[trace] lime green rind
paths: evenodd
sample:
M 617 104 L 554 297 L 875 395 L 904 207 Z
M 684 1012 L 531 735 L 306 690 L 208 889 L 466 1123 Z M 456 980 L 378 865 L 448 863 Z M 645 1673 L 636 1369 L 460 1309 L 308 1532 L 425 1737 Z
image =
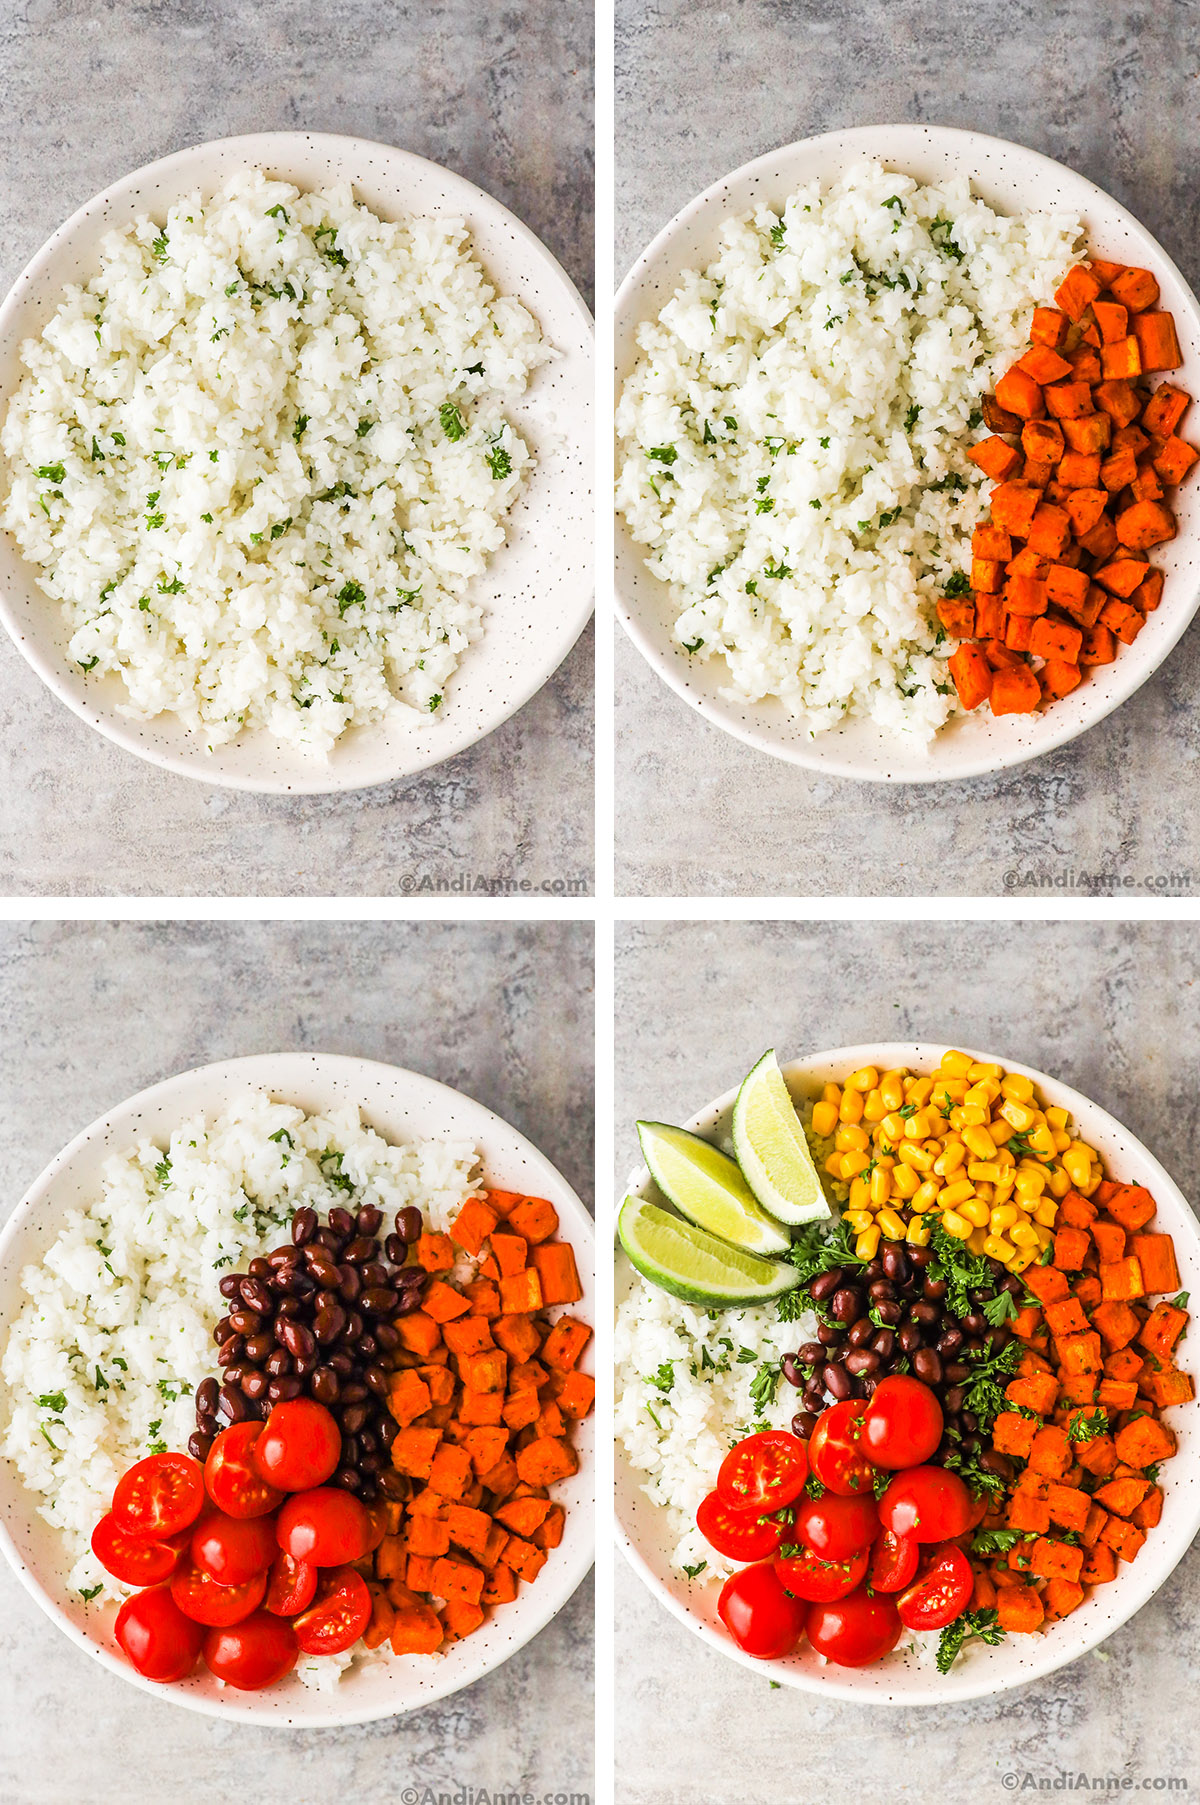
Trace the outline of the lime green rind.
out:
M 832 1215 L 803 1130 L 772 1049 L 767 1051 L 744 1080 L 734 1106 L 732 1125 L 734 1152 L 747 1183 L 762 1207 L 781 1222 L 795 1226 Z
M 667 1124 L 643 1121 L 636 1124 L 647 1166 L 660 1191 L 690 1222 L 739 1248 L 764 1257 L 786 1254 L 791 1237 L 758 1203 L 735 1160 L 708 1141 L 690 1131 Z
M 626 1198 L 617 1221 L 620 1243 L 637 1271 L 651 1283 L 686 1302 L 708 1308 L 743 1308 L 770 1301 L 799 1285 L 797 1269 L 784 1263 L 764 1260 L 724 1242 L 704 1230 L 633 1194 Z

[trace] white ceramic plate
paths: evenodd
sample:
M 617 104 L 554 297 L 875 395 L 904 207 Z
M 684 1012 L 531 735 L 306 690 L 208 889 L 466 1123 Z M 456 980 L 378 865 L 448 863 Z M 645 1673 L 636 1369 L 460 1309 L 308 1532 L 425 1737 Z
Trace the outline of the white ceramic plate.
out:
M 1131 647 L 1122 647 L 1114 664 L 1096 668 L 1077 690 L 1042 713 L 994 719 L 986 708 L 951 721 L 926 752 L 903 748 L 869 721 L 855 720 L 810 738 L 806 727 L 792 720 L 777 700 L 751 704 L 721 695 L 730 683 L 723 659 L 701 665 L 674 643 L 668 589 L 646 569 L 643 552 L 618 517 L 616 539 L 616 589 L 619 615 L 634 642 L 660 676 L 707 719 L 759 750 L 834 775 L 875 782 L 920 782 L 965 778 L 1013 766 L 1062 745 L 1102 719 L 1146 681 L 1179 639 L 1200 604 L 1200 477 L 1176 491 L 1179 536 L 1153 555 L 1166 574 L 1164 601 Z M 977 195 L 1000 213 L 1065 208 L 1081 217 L 1094 255 L 1151 268 L 1160 282 L 1163 306 L 1174 314 L 1185 364 L 1169 377 L 1194 395 L 1200 392 L 1200 305 L 1166 252 L 1124 208 L 1083 176 L 1033 151 L 977 132 L 904 124 L 862 127 L 830 133 L 770 152 L 715 184 L 680 212 L 652 242 L 621 286 L 616 301 L 617 392 L 634 366 L 638 324 L 657 315 L 687 268 L 709 264 L 718 251 L 721 223 L 764 202 L 778 207 L 796 187 L 814 179 L 829 180 L 868 154 L 924 182 L 967 175 Z
M 1173 1409 L 1166 1418 L 1179 1437 L 1179 1451 L 1163 1469 L 1164 1515 L 1132 1565 L 1123 1565 L 1113 1583 L 1092 1588 L 1084 1605 L 1040 1635 L 1011 1635 L 998 1646 L 969 1645 L 945 1677 L 910 1653 L 897 1651 L 882 1663 L 858 1670 L 826 1665 L 807 1643 L 784 1661 L 758 1662 L 737 1649 L 717 1617 L 718 1584 L 689 1583 L 669 1565 L 672 1539 L 662 1510 L 649 1501 L 619 1442 L 616 1453 L 616 1509 L 619 1538 L 634 1569 L 660 1601 L 706 1643 L 760 1675 L 792 1687 L 869 1705 L 918 1706 L 992 1695 L 1044 1675 L 1092 1650 L 1147 1602 L 1168 1577 L 1200 1529 L 1200 1424 L 1193 1423 L 1200 1404 Z M 995 1060 L 1035 1081 L 1044 1102 L 1068 1108 L 1082 1138 L 1099 1150 L 1108 1172 L 1120 1181 L 1148 1186 L 1158 1203 L 1156 1225 L 1174 1236 L 1183 1290 L 1200 1288 L 1200 1232 L 1188 1202 L 1157 1160 L 1121 1124 L 1091 1101 L 1058 1081 L 995 1052 L 971 1052 L 978 1060 Z M 840 1081 L 865 1065 L 933 1071 L 945 1047 L 922 1043 L 877 1043 L 813 1054 L 782 1067 L 794 1099 L 816 1098 L 825 1082 Z M 728 1147 L 735 1088 L 701 1111 L 687 1126 Z M 618 1304 L 639 1279 L 619 1249 L 616 1292 Z M 640 1195 L 653 1194 L 648 1172 L 640 1167 L 628 1187 Z
M 508 541 L 473 588 L 487 615 L 484 636 L 465 655 L 436 717 L 391 721 L 348 731 L 326 763 L 292 751 L 260 731 L 210 753 L 167 714 L 145 722 L 120 713 L 126 690 L 118 676 L 88 677 L 68 657 L 62 612 L 42 593 L 7 532 L 0 536 L 0 619 L 37 673 L 73 711 L 119 745 L 166 768 L 213 784 L 261 792 L 319 793 L 359 788 L 409 775 L 454 755 L 488 734 L 525 704 L 559 667 L 589 619 L 593 600 L 591 469 L 592 326 L 586 308 L 569 278 L 540 240 L 505 208 L 467 180 L 404 150 L 346 136 L 280 132 L 241 136 L 184 149 L 131 174 L 90 201 L 63 224 L 22 273 L 0 310 L 0 418 L 19 378 L 18 346 L 44 328 L 68 283 L 86 280 L 94 270 L 102 237 L 147 212 L 161 222 L 175 200 L 197 189 L 210 194 L 231 171 L 253 164 L 304 189 L 348 180 L 357 198 L 384 219 L 445 213 L 468 222 L 474 252 L 496 289 L 525 303 L 558 355 L 538 371 L 512 418 L 538 460 L 508 519 Z
M 193 1113 L 218 1111 L 252 1085 L 313 1113 L 349 1103 L 361 1106 L 364 1120 L 389 1140 L 465 1134 L 477 1144 L 488 1183 L 550 1198 L 575 1251 L 585 1297 L 576 1308 L 585 1321 L 595 1322 L 594 1243 L 592 1221 L 568 1183 L 524 1137 L 483 1106 L 430 1078 L 377 1062 L 322 1054 L 286 1053 L 230 1060 L 183 1073 L 140 1093 L 79 1134 L 35 1182 L 0 1233 L 0 1337 L 23 1304 L 20 1270 L 39 1259 L 60 1230 L 63 1212 L 95 1196 L 103 1160 L 146 1135 L 166 1143 L 173 1129 Z M 43 1521 L 10 1460 L 0 1460 L 0 1547 L 30 1594 L 78 1647 L 123 1679 L 161 1699 L 214 1716 L 247 1720 L 266 1726 L 312 1728 L 367 1721 L 416 1709 L 471 1684 L 515 1653 L 557 1614 L 586 1575 L 593 1557 L 594 1418 L 578 1425 L 579 1472 L 555 1491 L 567 1509 L 564 1538 L 537 1578 L 511 1605 L 497 1608 L 482 1628 L 435 1658 L 408 1656 L 368 1663 L 328 1691 L 305 1688 L 295 1676 L 261 1693 L 227 1690 L 201 1666 L 188 1681 L 165 1686 L 143 1680 L 111 1641 L 116 1606 L 87 1606 L 64 1586 L 60 1534 Z

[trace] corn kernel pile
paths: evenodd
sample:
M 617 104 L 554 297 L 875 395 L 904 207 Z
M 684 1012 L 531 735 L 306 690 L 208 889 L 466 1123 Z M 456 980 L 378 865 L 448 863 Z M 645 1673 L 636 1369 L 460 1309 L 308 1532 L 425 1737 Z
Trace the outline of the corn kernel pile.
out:
M 1071 1135 L 1067 1110 L 1040 1106 L 1032 1080 L 949 1049 L 931 1076 L 867 1067 L 852 1074 L 843 1086 L 828 1084 L 812 1110 L 812 1131 L 820 1143 L 833 1142 L 824 1164 L 856 1239 L 857 1256 L 872 1260 L 882 1239 L 927 1246 L 935 1216 L 946 1232 L 1017 1273 L 1038 1259 L 1052 1240 L 1058 1201 L 1072 1188 L 1087 1197 L 1103 1179 L 1098 1152 Z

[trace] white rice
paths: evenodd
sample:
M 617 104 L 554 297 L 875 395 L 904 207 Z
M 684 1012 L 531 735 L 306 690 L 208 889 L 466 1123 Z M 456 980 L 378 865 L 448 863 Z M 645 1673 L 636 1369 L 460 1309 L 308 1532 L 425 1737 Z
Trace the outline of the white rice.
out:
M 308 194 L 251 168 L 232 175 L 208 202 L 195 193 L 170 208 L 164 229 L 147 218 L 105 237 L 96 276 L 67 295 L 41 336 L 22 345 L 24 369 L 0 436 L 11 470 L 0 519 L 71 626 L 69 657 L 85 670 L 122 675 L 132 717 L 170 712 L 210 748 L 255 728 L 320 758 L 348 728 L 400 710 L 437 711 L 464 650 L 482 634 L 482 608 L 470 589 L 505 538 L 505 522 L 532 456 L 506 416 L 547 354 L 537 324 L 518 302 L 495 294 L 472 255 L 464 222 L 439 216 L 386 223 L 355 202 L 348 184 Z
M 1079 219 L 1058 212 L 1002 217 L 972 197 L 966 178 L 929 187 L 866 160 L 829 185 L 811 183 L 788 198 L 781 216 L 765 204 L 723 225 L 721 252 L 705 270 L 688 270 L 658 316 L 638 330 L 640 355 L 618 403 L 618 506 L 670 594 L 676 642 L 705 661 L 724 658 L 734 700 L 776 698 L 815 735 L 854 715 L 924 744 L 959 706 L 943 662 L 954 646 L 940 634 L 934 606 L 948 579 L 969 569 L 969 535 L 986 511 L 983 476 L 965 457 L 977 437 L 980 398 L 1027 343 L 1030 313 L 1060 282 L 1083 235 Z
M 225 1308 L 217 1287 L 222 1268 L 238 1267 L 285 1238 L 294 1211 L 305 1204 L 323 1213 L 347 1200 L 342 1175 L 355 1185 L 355 1207 L 374 1202 L 389 1220 L 398 1209 L 416 1205 L 432 1229 L 443 1230 L 473 1187 L 478 1167 L 476 1148 L 467 1140 L 417 1140 L 394 1146 L 362 1124 L 354 1107 L 313 1117 L 260 1091 L 249 1091 L 212 1120 L 197 1116 L 174 1132 L 166 1149 L 148 1141 L 107 1159 L 97 1196 L 84 1208 L 72 1209 L 42 1264 L 24 1268 L 21 1283 L 30 1300 L 11 1327 L 0 1368 L 6 1386 L 0 1446 L 38 1502 L 39 1514 L 62 1534 L 62 1579 L 70 1592 L 94 1592 L 100 1602 L 131 1592 L 104 1572 L 89 1550 L 90 1535 L 124 1470 L 158 1446 L 183 1450 L 195 1425 L 193 1393 L 216 1370 L 212 1330 Z M 307 1683 L 330 1684 L 351 1661 L 346 1655 L 298 1669 Z

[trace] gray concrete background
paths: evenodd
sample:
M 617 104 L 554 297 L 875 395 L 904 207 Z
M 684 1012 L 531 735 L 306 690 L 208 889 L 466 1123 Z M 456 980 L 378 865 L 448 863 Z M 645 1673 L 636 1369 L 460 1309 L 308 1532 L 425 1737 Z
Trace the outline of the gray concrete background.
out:
M 1200 1104 L 1193 1079 L 1200 1055 L 1200 945 L 1194 924 L 866 923 L 848 924 L 640 923 L 617 928 L 617 1185 L 638 1161 L 634 1119 L 683 1120 L 741 1079 L 768 1045 L 784 1056 L 874 1040 L 917 1039 L 974 1045 L 1053 1073 L 1109 1110 L 1151 1148 L 1189 1197 L 1200 1191 Z M 1200 1551 L 1194 1545 L 1156 1597 L 1097 1652 L 1042 1680 L 990 1700 L 911 1712 L 876 1711 L 780 1689 L 709 1650 L 663 1610 L 619 1556 L 617 1561 L 618 1805 L 685 1805 L 736 1798 L 740 1805 L 823 1805 L 834 1799 L 881 1805 L 900 1799 L 966 1805 L 1007 1797 L 1002 1775 L 1027 1775 L 1048 1785 L 1062 1770 L 1146 1779 L 1180 1776 L 1191 1793 L 1200 1785 L 1200 1727 L 1195 1710 L 1200 1610 Z
M 593 932 L 588 924 L 137 924 L 0 924 L 0 1167 L 5 1173 L 1 1218 L 65 1142 L 108 1108 L 159 1078 L 222 1057 L 294 1048 L 362 1055 L 414 1068 L 455 1086 L 497 1111 L 535 1141 L 589 1204 L 593 1186 Z M 591 1586 L 586 1583 L 540 1636 L 477 1685 L 411 1715 L 340 1730 L 278 1732 L 210 1720 L 150 1698 L 96 1667 L 57 1632 L 8 1569 L 0 1562 L 0 1799 L 7 1805 L 229 1805 L 328 1805 L 341 1800 L 393 1805 L 407 1786 L 452 1796 L 460 1790 L 595 1793 L 592 1769 L 593 1632 Z
M 0 246 L 0 293 L 74 208 L 132 168 L 195 142 L 263 129 L 305 129 L 357 135 L 400 145 L 460 172 L 502 201 L 546 241 L 590 301 L 592 286 L 592 8 L 585 0 L 526 8 L 494 8 L 469 0 L 169 0 L 0 0 L 0 189 L 6 226 Z M 402 873 L 512 875 L 541 881 L 592 876 L 592 638 L 590 627 L 554 677 L 519 714 L 475 747 L 416 779 L 338 797 L 260 798 L 216 789 L 160 770 L 111 745 L 58 703 L 3 635 L 0 661 L 0 892 L 25 895 L 389 895 Z
M 853 0 L 617 0 L 617 269 L 621 276 L 651 238 L 686 202 L 736 166 L 776 146 L 844 126 L 909 120 L 973 128 L 1027 145 L 1078 169 L 1127 206 L 1162 243 L 1195 288 L 1200 280 L 1200 192 L 1193 177 L 1200 82 L 1200 9 L 1181 0 Z M 1006 874 L 1127 873 L 1138 882 L 1186 873 L 1167 893 L 1188 894 L 1200 889 L 1200 822 L 1181 806 L 1180 774 L 1200 753 L 1200 626 L 1195 623 L 1157 674 L 1114 715 L 1059 752 L 1003 775 L 950 786 L 892 788 L 825 778 L 754 752 L 706 721 L 664 686 L 619 629 L 617 656 L 618 894 L 643 895 L 999 894 Z M 1112 884 L 1075 882 L 1083 893 L 1112 894 Z

